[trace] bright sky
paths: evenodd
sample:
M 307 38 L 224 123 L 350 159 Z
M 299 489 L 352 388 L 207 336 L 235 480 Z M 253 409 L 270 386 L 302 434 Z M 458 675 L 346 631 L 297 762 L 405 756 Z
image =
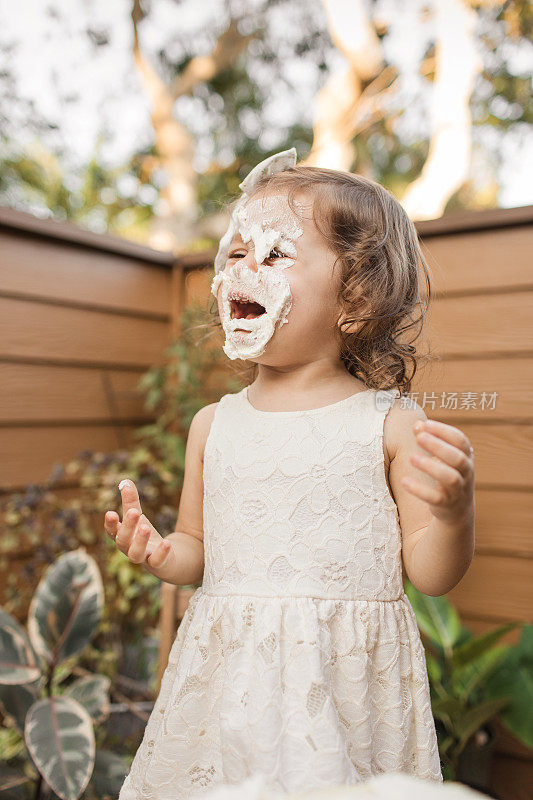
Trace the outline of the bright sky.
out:
M 46 146 L 63 149 L 62 162 L 74 168 L 92 157 L 99 137 L 105 135 L 100 156 L 110 164 L 122 163 L 134 152 L 152 142 L 148 105 L 131 54 L 131 3 L 127 0 L 33 0 L 0 0 L 2 27 L 0 33 L 0 69 L 7 68 L 15 77 L 14 92 L 17 102 L 4 101 L 4 112 L 17 132 L 17 142 L 25 142 L 30 137 L 23 127 L 28 115 L 26 103 L 32 103 L 36 114 L 59 124 L 61 129 L 46 138 Z M 181 51 L 180 42 L 204 29 L 211 30 L 214 21 L 224 26 L 228 4 L 222 0 L 152 0 L 150 16 L 141 24 L 142 50 L 149 55 L 175 39 L 177 56 Z M 428 0 L 379 0 L 378 10 L 399 35 L 386 37 L 387 56 L 404 68 L 411 67 L 410 79 L 405 86 L 406 94 L 418 92 L 416 65 L 431 33 L 431 21 L 422 22 L 419 12 Z M 285 65 L 295 90 L 290 93 L 281 85 L 271 93 L 265 111 L 271 127 L 258 134 L 264 147 L 276 147 L 276 127 L 296 121 L 311 123 L 313 98 L 319 74 L 310 65 L 293 59 Z M 517 125 L 501 142 L 500 190 L 499 203 L 502 207 L 533 203 L 533 137 L 525 125 Z M 178 115 L 193 129 L 198 141 L 195 166 L 200 173 L 206 169 L 213 155 L 212 143 L 198 104 L 194 98 L 182 98 L 176 108 Z M 423 103 L 412 103 L 401 124 L 419 133 L 427 117 Z M 510 63 L 517 74 L 531 69 L 533 48 L 525 46 L 522 53 L 517 52 Z M 103 47 L 95 47 L 85 32 L 89 29 L 110 31 L 110 43 Z M 304 8 L 319 24 L 324 18 L 320 0 L 308 0 Z M 279 20 L 281 37 L 288 26 L 301 24 L 297 14 L 289 18 L 284 5 L 278 10 L 286 16 Z M 251 9 L 260 4 L 259 0 L 247 0 L 244 6 Z M 330 65 L 338 64 L 342 58 L 334 53 Z M 206 37 L 205 50 L 209 50 L 210 42 Z M 231 161 L 231 152 L 224 155 Z

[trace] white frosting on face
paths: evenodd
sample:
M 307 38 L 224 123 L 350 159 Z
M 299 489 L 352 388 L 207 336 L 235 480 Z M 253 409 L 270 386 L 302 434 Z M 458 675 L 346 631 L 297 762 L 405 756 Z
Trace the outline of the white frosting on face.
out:
M 285 259 L 276 258 L 275 263 L 276 267 L 281 268 L 292 266 L 297 255 L 295 242 L 303 233 L 299 219 L 295 215 L 289 205 L 285 195 L 274 195 L 262 197 L 256 200 L 250 200 L 237 209 L 236 215 L 239 225 L 238 230 L 244 242 L 253 241 L 256 262 L 260 264 L 268 257 L 271 250 L 276 247 L 284 253 Z M 293 203 L 299 211 L 304 207 L 299 203 Z
M 231 224 L 221 242 L 218 255 L 227 259 L 230 245 L 237 232 L 248 247 L 235 243 L 233 249 L 244 255 L 244 250 L 252 250 L 256 272 L 238 258 L 226 267 L 219 262 L 219 270 L 212 281 L 211 292 L 216 296 L 221 283 L 222 325 L 227 337 L 222 349 L 230 359 L 247 359 L 259 356 L 263 353 L 279 322 L 279 327 L 288 321 L 287 315 L 292 305 L 292 296 L 289 282 L 283 272 L 288 267 L 292 266 L 297 255 L 296 241 L 303 233 L 299 219 L 290 208 L 286 195 L 271 195 L 250 200 L 245 196 L 233 211 Z M 232 293 L 261 304 L 267 312 L 254 319 L 232 319 L 230 297 Z M 297 209 L 303 208 L 302 204 L 295 204 Z M 273 249 L 276 255 L 269 259 Z
M 237 229 L 237 224 L 235 216 L 237 208 L 249 199 L 257 182 L 263 178 L 295 166 L 297 159 L 296 148 L 292 147 L 268 157 L 255 166 L 239 185 L 243 194 L 236 205 L 230 218 L 229 226 L 219 243 L 219 248 L 214 261 L 215 274 L 223 269 L 226 263 L 229 246 Z

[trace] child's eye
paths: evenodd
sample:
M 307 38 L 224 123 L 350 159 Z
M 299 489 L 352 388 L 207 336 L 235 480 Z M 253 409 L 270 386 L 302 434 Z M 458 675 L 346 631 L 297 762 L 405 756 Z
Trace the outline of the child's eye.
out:
M 278 248 L 275 248 L 270 251 L 269 256 L 267 260 L 269 260 L 273 258 L 282 258 L 286 257 L 284 253 L 279 250 Z
M 274 248 L 270 251 L 269 256 L 264 260 L 273 260 L 277 258 L 284 258 L 287 256 L 277 248 Z M 240 258 L 244 258 L 246 255 L 246 253 L 238 252 L 235 252 L 228 254 L 228 259 Z

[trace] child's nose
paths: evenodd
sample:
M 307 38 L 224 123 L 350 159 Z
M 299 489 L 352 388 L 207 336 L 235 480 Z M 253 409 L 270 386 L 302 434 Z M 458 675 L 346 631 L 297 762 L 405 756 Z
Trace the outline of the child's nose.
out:
M 258 268 L 253 251 L 248 251 L 245 257 L 238 259 L 234 266 L 237 268 L 242 269 L 247 268 L 254 272 L 257 272 Z

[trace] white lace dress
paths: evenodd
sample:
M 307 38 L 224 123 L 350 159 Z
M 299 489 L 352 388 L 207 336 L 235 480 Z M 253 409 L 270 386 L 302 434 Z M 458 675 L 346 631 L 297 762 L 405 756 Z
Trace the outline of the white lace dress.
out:
M 267 776 L 270 790 L 281 795 L 339 783 L 356 784 L 380 773 L 401 771 L 439 782 L 442 778 L 424 651 L 413 610 L 402 588 L 401 536 L 397 509 L 386 483 L 382 438 L 384 418 L 399 391 L 365 390 L 337 403 L 306 411 L 267 412 L 253 408 L 245 390 L 223 396 L 217 406 L 204 454 L 204 533 L 205 567 L 202 585 L 193 594 L 174 641 L 155 705 L 118 800 L 175 800 L 200 796 L 219 783 L 237 783 L 258 772 Z

